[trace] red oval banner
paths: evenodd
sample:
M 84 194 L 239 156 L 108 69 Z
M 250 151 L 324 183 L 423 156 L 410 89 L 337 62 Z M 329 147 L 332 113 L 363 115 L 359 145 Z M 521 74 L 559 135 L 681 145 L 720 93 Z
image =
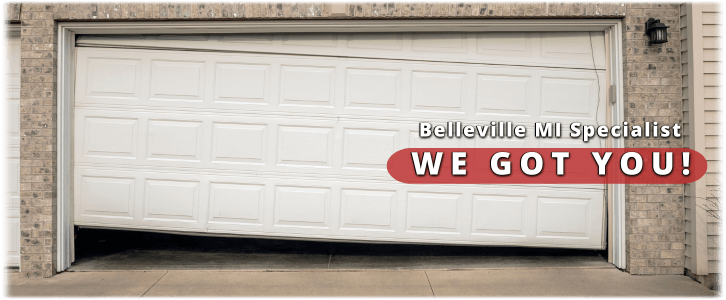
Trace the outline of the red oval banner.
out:
M 388 160 L 387 167 L 389 174 L 398 181 L 411 184 L 682 184 L 694 182 L 706 174 L 707 164 L 705 157 L 696 151 L 684 148 L 407 148 L 394 153 Z

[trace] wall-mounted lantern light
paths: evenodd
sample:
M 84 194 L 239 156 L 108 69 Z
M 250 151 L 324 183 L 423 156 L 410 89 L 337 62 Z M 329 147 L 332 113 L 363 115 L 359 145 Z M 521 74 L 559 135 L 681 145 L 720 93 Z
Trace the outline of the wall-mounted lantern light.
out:
M 646 21 L 645 27 L 646 29 L 646 33 L 649 37 L 650 41 L 649 40 L 649 45 L 655 44 L 666 43 L 667 41 L 667 29 L 670 26 L 667 26 L 659 21 L 661 20 L 659 19 L 650 18 L 650 19 Z

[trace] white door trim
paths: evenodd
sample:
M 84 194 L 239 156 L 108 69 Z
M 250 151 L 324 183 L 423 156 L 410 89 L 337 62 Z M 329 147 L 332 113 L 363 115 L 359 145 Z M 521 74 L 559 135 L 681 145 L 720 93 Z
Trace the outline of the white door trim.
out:
M 4 263 L 6 267 L 20 267 L 19 256 L 19 250 L 15 251 L 15 245 L 20 245 L 20 231 L 15 229 L 13 222 L 20 222 L 20 207 L 19 202 L 15 202 L 12 198 L 18 194 L 13 195 L 9 192 L 12 188 L 8 184 L 7 189 L 3 195 L 7 195 L 4 199 L 5 210 L 6 214 L 4 220 L 8 235 L 7 239 L 16 239 L 15 244 L 6 242 L 2 252 L 7 254 Z M 0 163 L 0 169 L 4 172 L 9 172 L 11 167 L 19 171 L 10 161 L 20 158 L 15 156 L 15 152 L 19 154 L 20 146 L 19 141 L 15 140 L 9 133 L 15 128 L 8 127 L 3 130 L 5 142 L 4 148 L 1 150 L 4 154 Z M 17 43 L 20 43 L 20 35 L 21 29 L 20 24 L 6 24 L 5 36 L 6 51 L 12 51 L 8 46 L 13 40 L 17 39 Z M 5 107 L 7 115 L 2 115 L 6 118 L 14 119 L 9 114 L 16 114 L 15 123 L 19 125 L 20 119 L 18 111 L 8 107 L 8 96 L 12 97 L 10 88 L 14 88 L 10 78 L 6 78 L 5 89 L 6 101 L 2 102 Z M 15 176 L 10 173 L 5 174 L 12 180 L 17 180 L 20 173 L 18 171 Z M 21 57 L 16 57 L 8 53 L 12 60 L 8 62 L 13 65 L 16 58 L 19 62 Z M 20 87 L 17 85 L 17 93 L 20 93 Z M 6 68 L 12 70 L 12 67 L 6 65 Z M 7 255 L 11 252 L 15 252 L 11 255 Z M 15 221 L 10 220 L 15 218 Z
M 59 22 L 58 33 L 58 136 L 57 163 L 59 176 L 58 180 L 57 241 L 57 271 L 62 271 L 68 268 L 73 260 L 73 218 L 72 146 L 75 64 L 75 34 L 164 34 L 197 33 L 267 33 L 290 32 L 419 32 L 433 31 L 440 32 L 465 31 L 603 31 L 609 33 L 610 38 L 609 81 L 615 85 L 615 103 L 610 104 L 612 124 L 622 123 L 624 116 L 622 65 L 622 21 L 618 19 L 514 19 L 508 20 L 481 19 L 477 20 L 313 20 L 269 21 L 190 21 L 156 22 Z M 613 197 L 613 220 L 612 224 L 613 244 L 613 263 L 620 269 L 626 268 L 625 247 L 625 200 L 624 185 L 612 185 Z M 613 147 L 623 148 L 624 144 L 622 140 L 613 139 Z

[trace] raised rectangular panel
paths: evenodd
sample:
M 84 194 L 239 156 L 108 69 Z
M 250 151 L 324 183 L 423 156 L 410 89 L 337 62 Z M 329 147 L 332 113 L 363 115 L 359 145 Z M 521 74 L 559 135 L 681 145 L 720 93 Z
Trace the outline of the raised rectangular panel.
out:
M 284 45 L 308 46 L 327 47 L 337 47 L 337 34 L 319 33 L 296 33 L 294 34 L 288 34 L 284 35 L 283 40 Z
M 334 68 L 314 67 L 303 67 L 281 66 L 281 105 L 307 105 L 333 107 L 334 83 Z
M 212 183 L 210 190 L 210 222 L 245 224 L 258 225 L 262 224 L 264 193 L 264 185 L 239 184 L 221 183 Z
M 225 34 L 220 36 L 220 42 L 237 42 L 259 44 L 271 44 L 273 40 L 273 34 Z
M 201 102 L 203 98 L 204 82 L 204 62 L 163 61 L 152 61 L 151 73 L 151 100 L 188 101 Z
M 529 33 L 511 32 L 487 32 L 485 33 L 479 33 L 477 37 L 478 45 L 477 54 L 488 55 L 519 56 L 532 56 L 530 42 L 531 37 Z
M 266 160 L 266 156 L 267 134 L 266 125 L 258 124 L 213 123 L 213 130 L 212 161 L 217 162 L 247 163 L 254 164 L 265 164 Z
M 328 228 L 328 206 L 330 199 L 330 189 L 326 188 L 296 187 L 279 186 L 276 188 L 275 203 L 275 215 L 274 222 L 275 226 Z
M 460 233 L 459 223 L 462 194 L 424 193 L 412 192 L 407 194 L 407 232 L 454 233 Z
M 152 159 L 177 160 L 186 160 L 197 161 L 201 160 L 202 142 L 202 122 L 190 121 L 179 121 L 149 120 L 148 133 L 148 141 L 147 145 L 148 151 L 147 158 Z
M 278 139 L 278 165 L 285 165 L 311 166 L 320 167 L 332 167 L 333 138 L 333 129 L 325 127 L 307 127 L 279 126 Z
M 138 119 L 132 119 L 112 118 L 94 117 L 85 117 L 83 149 L 84 156 L 95 156 L 125 158 L 137 159 L 137 129 Z
M 90 177 L 82 176 L 81 183 L 81 193 L 79 201 L 81 208 L 81 215 L 121 218 L 131 219 L 132 217 L 134 199 L 135 179 L 131 178 Z
M 341 215 L 341 229 L 349 229 L 379 231 L 394 231 L 393 227 L 395 212 L 395 191 L 385 191 L 363 190 L 344 189 L 342 192 Z
M 446 52 L 459 53 L 466 52 L 466 38 L 465 34 L 449 33 L 415 33 L 413 36 L 413 50 L 416 51 L 439 52 Z
M 343 168 L 359 168 L 386 169 L 388 159 L 397 149 L 399 131 L 379 130 L 344 129 L 344 147 Z
M 268 85 L 268 80 L 269 66 L 263 65 L 233 64 L 231 63 L 216 64 L 215 102 L 242 103 L 249 103 L 268 104 L 266 93 Z
M 589 32 L 542 32 L 542 57 L 548 58 L 571 59 L 590 59 L 592 62 L 592 48 Z
M 347 37 L 348 41 L 347 46 L 350 48 L 377 49 L 400 50 L 404 47 L 401 38 L 401 34 L 393 33 L 389 34 L 381 33 L 349 33 Z
M 347 69 L 346 107 L 357 108 L 388 109 L 396 110 L 400 109 L 401 87 L 401 71 L 377 70 Z
M 141 60 L 121 59 L 110 59 L 90 58 L 88 61 L 88 71 L 86 74 L 88 82 L 87 89 L 87 95 L 97 97 L 124 98 L 131 98 L 136 99 L 140 98 L 141 64 Z
M 592 117 L 590 114 L 591 107 L 590 106 L 593 101 L 594 92 L 597 82 L 592 79 L 556 78 L 542 77 L 542 114 L 545 116 L 585 117 Z
M 423 138 L 419 137 L 419 132 L 410 132 L 409 139 L 409 148 L 462 148 L 462 142 L 467 138 L 461 137 L 463 138 L 450 138 L 446 137 L 442 138 L 433 137 Z
M 525 203 L 526 197 L 522 196 L 494 195 L 473 195 L 472 235 L 495 235 L 524 236 L 526 217 Z
M 145 210 L 144 219 L 158 219 L 178 221 L 195 221 L 197 218 L 197 207 L 199 188 L 199 182 L 162 180 L 146 180 L 145 205 Z
M 464 92 L 464 82 L 465 74 L 455 73 L 413 72 L 412 97 L 412 110 L 432 111 L 443 112 L 463 112 Z
M 589 205 L 592 200 L 588 198 L 544 197 L 538 197 L 537 220 L 537 237 L 552 237 L 583 238 L 588 237 L 590 220 L 589 209 Z
M 489 75 L 480 74 L 477 78 L 477 113 L 513 114 L 520 115 L 527 115 L 527 95 L 528 87 L 531 77 L 525 76 Z

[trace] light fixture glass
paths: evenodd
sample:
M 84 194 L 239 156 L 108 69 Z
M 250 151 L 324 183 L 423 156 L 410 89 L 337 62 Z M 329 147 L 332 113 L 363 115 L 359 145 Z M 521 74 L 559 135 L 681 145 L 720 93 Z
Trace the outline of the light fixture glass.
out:
M 646 29 L 646 33 L 649 37 L 649 45 L 656 44 L 667 43 L 667 30 L 668 26 L 660 22 L 660 19 L 649 18 L 651 19 L 647 20 L 645 25 Z

